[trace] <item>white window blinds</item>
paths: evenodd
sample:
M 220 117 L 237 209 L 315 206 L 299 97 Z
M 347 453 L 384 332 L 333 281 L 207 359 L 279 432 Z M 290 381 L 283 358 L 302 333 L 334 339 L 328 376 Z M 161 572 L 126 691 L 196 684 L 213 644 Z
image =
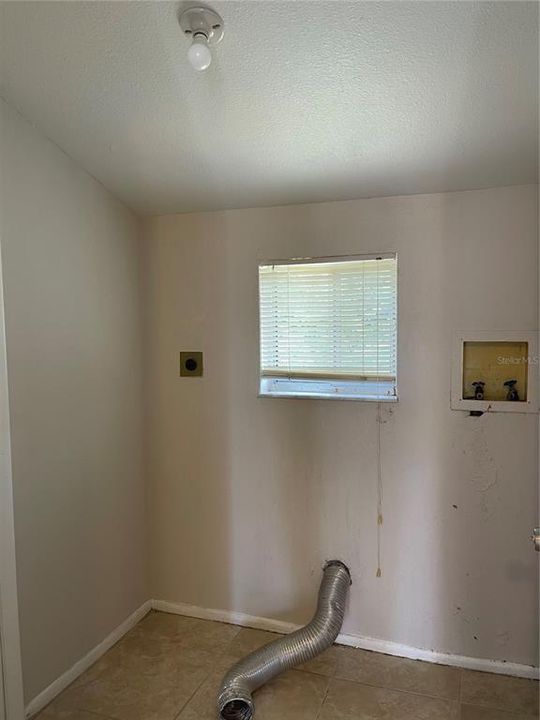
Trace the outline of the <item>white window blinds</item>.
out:
M 391 384 L 395 395 L 397 322 L 397 262 L 395 256 L 262 264 L 259 268 L 261 363 L 261 378 L 271 378 L 381 381 Z

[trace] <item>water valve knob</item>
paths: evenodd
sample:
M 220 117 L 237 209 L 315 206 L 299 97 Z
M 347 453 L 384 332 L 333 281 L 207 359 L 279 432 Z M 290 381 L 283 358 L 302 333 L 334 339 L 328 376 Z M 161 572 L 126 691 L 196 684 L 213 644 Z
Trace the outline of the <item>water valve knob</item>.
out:
M 519 401 L 519 396 L 517 388 L 516 389 L 517 380 L 509 380 L 504 382 L 504 386 L 508 388 L 507 395 L 507 400 L 512 401 Z
M 472 383 L 474 390 L 475 401 L 476 400 L 484 400 L 484 390 L 485 382 L 481 381 L 476 381 Z

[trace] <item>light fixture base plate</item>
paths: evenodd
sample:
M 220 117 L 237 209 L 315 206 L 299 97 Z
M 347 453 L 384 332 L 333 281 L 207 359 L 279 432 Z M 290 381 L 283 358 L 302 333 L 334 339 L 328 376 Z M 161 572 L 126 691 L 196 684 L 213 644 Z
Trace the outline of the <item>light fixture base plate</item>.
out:
M 198 32 L 204 33 L 207 38 L 208 45 L 216 45 L 222 40 L 224 33 L 224 24 L 220 15 L 210 8 L 202 7 L 191 7 L 183 11 L 179 17 L 179 23 L 182 30 L 186 36 L 190 38 Z

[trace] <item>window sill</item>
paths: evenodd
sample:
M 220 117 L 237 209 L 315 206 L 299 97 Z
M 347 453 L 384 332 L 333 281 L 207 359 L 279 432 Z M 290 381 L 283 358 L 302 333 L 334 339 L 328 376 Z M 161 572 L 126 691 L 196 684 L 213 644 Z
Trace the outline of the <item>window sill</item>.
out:
M 275 378 L 261 378 L 259 397 L 264 398 L 289 398 L 335 400 L 347 400 L 377 402 L 397 402 L 398 398 L 395 393 L 394 382 L 383 382 L 348 380 L 318 380 Z
M 398 399 L 397 396 L 389 397 L 381 397 L 363 396 L 359 395 L 355 396 L 351 395 L 345 396 L 324 394 L 302 393 L 267 393 L 259 392 L 258 397 L 260 398 L 305 399 L 328 400 L 333 401 L 353 401 L 393 403 L 397 403 Z

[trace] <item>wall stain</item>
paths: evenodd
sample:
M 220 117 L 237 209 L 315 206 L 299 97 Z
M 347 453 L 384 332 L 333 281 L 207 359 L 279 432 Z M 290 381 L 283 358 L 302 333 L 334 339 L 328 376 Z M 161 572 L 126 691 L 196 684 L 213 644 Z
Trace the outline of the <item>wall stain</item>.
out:
M 492 491 L 498 486 L 500 479 L 499 472 L 489 447 L 485 424 L 479 423 L 471 430 L 466 447 L 463 452 L 468 461 L 465 470 L 469 482 L 481 498 L 479 505 L 479 511 L 483 521 L 488 520 L 494 513 L 500 496 Z

